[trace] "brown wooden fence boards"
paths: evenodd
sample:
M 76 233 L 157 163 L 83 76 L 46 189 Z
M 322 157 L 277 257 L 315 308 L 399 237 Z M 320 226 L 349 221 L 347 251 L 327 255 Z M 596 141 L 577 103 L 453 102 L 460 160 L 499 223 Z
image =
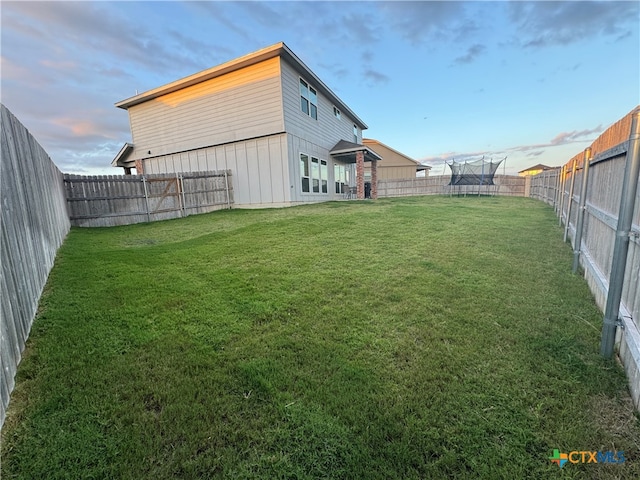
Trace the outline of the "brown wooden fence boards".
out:
M 70 225 L 67 213 L 62 176 L 45 151 L 23 125 L 2 104 L 1 109 L 1 145 L 0 190 L 2 202 L 0 221 L 1 238 L 0 243 L 1 266 L 0 287 L 0 360 L 1 364 L 0 393 L 0 427 L 4 421 L 10 394 L 14 385 L 14 378 L 48 274 L 53 265 L 57 251 L 69 231 Z
M 124 225 L 152 221 L 163 220 L 228 208 L 233 204 L 233 189 L 231 183 L 231 171 L 223 171 L 144 175 L 112 176 L 85 176 L 65 174 L 64 181 L 71 225 L 88 227 Z

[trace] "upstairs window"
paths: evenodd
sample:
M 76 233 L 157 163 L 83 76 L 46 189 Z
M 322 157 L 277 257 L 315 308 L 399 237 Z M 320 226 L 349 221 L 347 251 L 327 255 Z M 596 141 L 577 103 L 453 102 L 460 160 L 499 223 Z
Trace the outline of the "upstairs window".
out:
M 338 119 L 342 118 L 341 117 L 341 114 L 339 109 L 334 106 L 333 108 L 334 116 Z
M 354 123 L 353 127 L 354 143 L 358 143 L 358 129 L 356 125 Z
M 300 100 L 301 108 L 302 112 L 317 120 L 317 93 L 315 89 L 302 79 L 300 79 Z

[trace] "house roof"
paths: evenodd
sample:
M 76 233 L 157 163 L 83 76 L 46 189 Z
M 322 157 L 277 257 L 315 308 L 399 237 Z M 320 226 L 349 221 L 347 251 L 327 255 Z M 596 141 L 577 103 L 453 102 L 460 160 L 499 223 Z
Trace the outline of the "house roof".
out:
M 122 167 L 129 166 L 127 163 L 127 158 L 133 149 L 134 145 L 127 142 L 123 146 L 111 163 L 112 166 L 117 167 Z
M 297 72 L 307 78 L 307 80 L 313 83 L 315 88 L 327 97 L 342 111 L 348 114 L 361 129 L 368 129 L 367 125 L 327 86 L 282 42 L 273 45 L 183 78 L 115 103 L 116 107 L 125 109 L 182 89 L 273 58 L 280 57 L 287 61 Z
M 520 173 L 535 170 L 544 170 L 542 171 L 551 170 L 555 168 L 556 167 L 550 167 L 542 164 L 539 164 L 535 165 L 526 169 L 522 170 L 517 173 Z
M 359 150 L 364 152 L 364 161 L 382 160 L 381 156 L 366 146 L 364 145 L 342 140 L 340 140 L 330 151 L 330 155 L 343 161 L 350 163 L 355 163 L 355 155 Z
M 363 144 L 367 145 L 373 145 L 375 149 L 375 144 L 382 146 L 395 153 L 401 156 L 408 161 L 414 163 L 416 166 L 417 171 L 429 170 L 433 167 L 424 165 L 417 161 L 400 152 L 389 146 L 375 139 L 363 138 Z

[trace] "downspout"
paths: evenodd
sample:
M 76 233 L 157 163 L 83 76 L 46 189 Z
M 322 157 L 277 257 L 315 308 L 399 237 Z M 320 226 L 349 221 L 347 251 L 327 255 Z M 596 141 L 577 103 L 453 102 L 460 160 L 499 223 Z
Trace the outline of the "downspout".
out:
M 578 214 L 576 226 L 576 232 L 574 240 L 574 253 L 572 271 L 573 274 L 577 273 L 579 265 L 579 259 L 581 247 L 581 242 L 585 209 L 586 209 L 586 199 L 588 184 L 588 175 L 591 157 L 591 147 L 585 149 L 583 157 L 583 169 L 582 184 L 580 196 L 580 201 L 578 209 Z
M 633 114 L 623 183 L 613 255 L 605 313 L 603 323 L 600 354 L 606 358 L 611 358 L 613 354 L 625 273 L 630 231 L 631 229 L 638 184 L 638 178 L 640 171 L 640 110 L 636 110 Z

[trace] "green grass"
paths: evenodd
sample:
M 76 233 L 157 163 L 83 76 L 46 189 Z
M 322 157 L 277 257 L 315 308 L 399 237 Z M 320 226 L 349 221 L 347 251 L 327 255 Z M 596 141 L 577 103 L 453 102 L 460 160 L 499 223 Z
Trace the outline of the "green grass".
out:
M 640 478 L 640 422 L 634 414 L 621 367 L 598 356 L 601 316 L 583 279 L 570 273 L 572 254 L 549 206 L 523 198 L 466 198 L 424 197 L 363 202 L 340 202 L 275 210 L 229 210 L 172 221 L 106 229 L 73 229 L 59 253 L 36 318 L 2 433 L 2 478 L 294 478 L 298 479 L 523 478 Z M 562 470 L 549 462 L 554 448 L 566 453 L 575 450 L 624 450 L 624 465 L 567 464 Z

